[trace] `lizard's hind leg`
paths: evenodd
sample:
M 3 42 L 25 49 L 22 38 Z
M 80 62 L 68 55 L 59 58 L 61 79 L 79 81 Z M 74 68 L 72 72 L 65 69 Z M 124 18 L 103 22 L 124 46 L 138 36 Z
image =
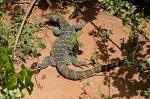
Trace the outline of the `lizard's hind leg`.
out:
M 81 68 L 84 66 L 87 66 L 87 63 L 84 61 L 78 61 L 76 57 L 72 55 L 68 56 L 70 57 L 70 60 L 73 65 Z
M 80 21 L 75 25 L 72 25 L 73 28 L 77 31 L 82 29 L 85 24 L 86 23 L 82 20 L 78 20 Z

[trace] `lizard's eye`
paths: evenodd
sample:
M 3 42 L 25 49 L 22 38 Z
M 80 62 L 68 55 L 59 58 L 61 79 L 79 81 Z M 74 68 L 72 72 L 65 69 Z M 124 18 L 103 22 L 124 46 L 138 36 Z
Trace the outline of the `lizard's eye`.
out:
M 38 70 L 42 69 L 41 64 L 38 64 L 36 67 L 37 71 Z

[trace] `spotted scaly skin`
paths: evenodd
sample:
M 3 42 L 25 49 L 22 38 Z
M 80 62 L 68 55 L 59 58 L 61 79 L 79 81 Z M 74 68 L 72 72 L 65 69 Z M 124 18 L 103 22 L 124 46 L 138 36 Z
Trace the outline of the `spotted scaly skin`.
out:
M 107 71 L 123 64 L 124 62 L 124 60 L 111 64 L 99 66 L 92 69 L 91 69 L 84 71 L 76 71 L 69 68 L 68 69 L 67 62 L 68 64 L 67 58 L 71 51 L 73 47 L 72 46 L 71 42 L 72 38 L 76 32 L 75 28 L 81 29 L 82 25 L 80 24 L 74 27 L 69 24 L 64 18 L 64 17 L 58 14 L 54 13 L 51 13 L 47 15 L 46 18 L 51 21 L 54 22 L 58 23 L 60 25 L 61 33 L 58 38 L 55 42 L 52 48 L 50 56 L 51 57 L 53 58 L 53 64 L 56 68 L 59 73 L 64 77 L 71 80 L 78 80 L 87 78 L 92 76 L 96 73 L 101 73 L 99 72 Z M 38 65 L 38 68 L 46 68 L 49 64 L 52 65 L 52 61 L 49 59 L 48 59 L 43 63 Z M 53 31 L 57 30 L 56 28 L 54 29 L 53 27 Z

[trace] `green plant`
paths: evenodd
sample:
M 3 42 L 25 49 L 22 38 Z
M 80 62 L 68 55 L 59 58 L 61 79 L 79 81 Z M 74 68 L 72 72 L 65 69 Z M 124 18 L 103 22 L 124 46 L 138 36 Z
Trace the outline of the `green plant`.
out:
M 77 31 L 77 33 L 75 33 L 75 34 L 72 38 L 71 42 L 73 45 L 74 46 L 79 46 L 79 48 L 82 48 L 83 46 L 82 42 L 79 40 L 80 36 L 84 33 L 81 31 Z
M 90 58 L 90 60 L 92 64 L 96 64 L 97 63 L 99 58 L 98 57 L 96 53 L 93 53 Z
M 28 55 L 35 57 L 39 56 L 38 55 L 38 50 L 36 50 L 40 48 L 44 48 L 46 47 L 42 38 L 35 35 L 36 32 L 40 30 L 41 26 L 42 27 L 40 23 L 35 23 L 37 24 L 30 22 L 32 21 L 27 21 L 24 27 L 20 36 L 20 37 L 17 47 L 17 52 L 20 52 L 15 56 L 19 56 L 21 59 L 25 59 L 29 56 Z M 14 45 L 16 37 L 20 24 L 21 24 L 24 13 L 24 10 L 20 8 L 19 9 L 12 18 L 11 22 L 12 23 L 7 26 L 5 23 L 5 20 L 0 19 L 0 45 L 3 46 L 8 46 L 10 47 Z
M 28 55 L 32 55 L 33 57 L 37 57 L 38 54 L 37 47 L 41 48 L 45 48 L 45 46 L 44 42 L 42 38 L 38 37 L 33 33 L 37 32 L 40 28 L 40 25 L 39 24 L 35 24 L 28 22 L 25 26 L 20 37 L 20 41 L 19 41 L 17 46 L 17 50 L 19 50 L 18 56 L 22 59 L 26 59 Z M 5 26 L 1 20 L 0 29 L 0 45 L 3 46 L 8 46 L 10 47 L 14 45 L 16 34 L 18 29 L 17 26 L 14 26 L 18 23 L 16 23 L 10 27 Z
M 0 57 L 1 55 L 0 62 L 0 88 L 1 86 L 0 92 L 1 90 L 0 99 L 1 99 L 2 96 L 3 99 L 7 98 L 8 99 L 21 99 L 22 95 L 22 90 L 24 89 L 28 90 L 29 93 L 31 93 L 33 89 L 33 84 L 31 80 L 32 76 L 32 74 L 30 70 L 28 68 L 24 67 L 19 71 L 21 72 L 15 72 L 14 64 L 13 60 L 17 58 L 16 57 L 20 59 L 26 59 L 29 55 L 34 57 L 38 57 L 38 50 L 41 48 L 45 48 L 45 46 L 44 42 L 42 38 L 37 36 L 36 35 L 35 33 L 40 30 L 42 26 L 41 25 L 40 23 L 34 23 L 30 20 L 27 20 L 25 26 L 24 26 L 17 45 L 15 57 L 13 57 L 13 52 L 15 52 L 11 49 L 14 45 L 18 30 L 21 24 L 24 14 L 25 14 L 23 9 L 19 7 L 18 9 L 18 6 L 16 11 L 15 9 L 14 15 L 10 21 L 6 20 L 3 19 L 3 13 L 1 14 L 0 19 Z
M 0 99 L 21 99 L 22 97 L 22 93 L 18 92 L 16 89 L 12 90 L 8 90 L 7 88 L 5 89 L 1 92 L 0 93 Z
M 112 34 L 112 31 L 110 30 L 105 29 L 101 29 L 101 33 L 100 31 L 101 35 L 101 37 L 107 39 L 108 39 L 111 34 Z
M 79 40 L 80 36 L 84 33 L 81 31 L 77 31 L 77 33 L 75 33 L 75 34 L 72 38 L 71 42 L 73 47 L 73 51 L 75 55 L 78 53 L 80 47 L 81 48 L 84 46 L 83 43 Z
M 33 84 L 31 80 L 32 76 L 32 74 L 30 70 L 28 68 L 24 67 L 19 71 L 21 72 L 15 72 L 14 64 L 13 60 L 16 59 L 26 59 L 29 55 L 33 57 L 38 57 L 38 50 L 42 48 L 45 48 L 45 46 L 44 42 L 42 38 L 37 36 L 36 35 L 35 33 L 40 30 L 42 26 L 41 25 L 40 23 L 34 23 L 30 20 L 27 20 L 25 25 L 24 26 L 18 42 L 17 47 L 15 51 L 16 52 L 15 56 L 17 57 L 13 57 L 14 52 L 11 48 L 14 46 L 16 37 L 24 15 L 25 13 L 23 9 L 19 6 L 18 6 L 15 11 L 14 14 L 9 22 L 8 21 L 3 19 L 3 12 L 0 18 L 0 57 L 1 55 L 0 62 L 0 78 L 1 96 L 8 99 L 20 99 L 21 97 L 17 95 L 24 89 L 28 90 L 29 93 L 31 93 L 33 89 Z M 17 92 L 16 90 L 17 88 Z
M 0 0 L 0 3 L 3 3 L 4 1 L 5 0 Z
M 0 7 L 3 6 L 1 7 L 6 8 L 11 7 L 12 4 L 11 4 L 13 0 L 0 0 Z M 5 10 L 6 10 L 6 9 L 5 8 Z
M 139 35 L 139 34 L 143 35 L 148 41 L 149 39 L 148 35 L 144 32 L 145 24 L 146 21 L 144 17 L 141 13 L 137 13 L 137 9 L 136 6 L 135 6 L 131 3 L 127 2 L 129 1 L 123 0 L 99 0 L 100 4 L 101 2 L 102 7 L 103 7 L 109 11 L 110 11 L 110 13 L 116 16 L 117 16 L 122 19 L 122 23 L 125 25 L 130 25 L 131 27 L 130 37 L 132 38 L 140 36 Z
M 33 90 L 33 84 L 31 80 L 32 75 L 30 70 L 24 67 L 19 73 L 16 73 L 13 65 L 13 61 L 11 57 L 12 55 L 12 49 L 5 47 L 0 47 L 0 57 L 1 55 L 0 62 L 0 86 L 2 87 L 2 91 L 3 90 L 7 88 L 9 90 L 13 90 L 19 88 L 21 90 L 25 88 L 30 92 Z
M 104 8 L 112 14 L 118 17 L 122 20 L 123 25 L 125 26 L 127 25 L 131 27 L 131 32 L 130 30 L 129 36 L 128 45 L 132 47 L 131 48 L 127 50 L 126 50 L 124 59 L 126 59 L 126 64 L 127 62 L 128 66 L 136 66 L 136 67 L 140 74 L 144 75 L 144 77 L 140 77 L 139 75 L 139 79 L 143 82 L 145 82 L 149 80 L 150 78 L 150 64 L 144 58 L 137 54 L 140 52 L 138 50 L 140 45 L 138 41 L 139 36 L 141 35 L 148 41 L 150 41 L 150 37 L 144 30 L 146 26 L 146 19 L 142 13 L 137 10 L 138 7 L 129 2 L 129 0 L 99 0 L 100 3 L 103 8 Z M 148 97 L 149 91 L 145 91 L 145 95 L 147 95 Z
M 136 65 L 139 72 L 146 75 L 146 77 L 141 79 L 145 80 L 144 79 L 148 80 L 149 79 L 150 81 L 150 63 L 149 65 L 148 61 L 145 60 L 140 57 L 138 57 L 137 59 L 136 57 L 136 62 L 133 63 L 137 63 L 134 65 Z
M 149 98 L 150 98 L 150 89 L 149 87 L 147 91 L 145 91 L 145 95 Z
M 149 74 L 145 72 L 145 71 L 149 71 L 148 69 L 150 65 L 149 65 L 147 61 L 143 60 L 141 57 L 137 56 L 137 49 L 139 45 L 137 41 L 138 38 L 140 34 L 145 37 L 145 40 L 146 38 L 149 42 L 149 37 L 144 31 L 144 30 L 146 26 L 146 19 L 143 14 L 144 13 L 139 13 L 137 10 L 137 6 L 136 6 L 131 3 L 130 3 L 126 0 L 99 0 L 100 4 L 101 2 L 102 7 L 103 7 L 109 11 L 114 15 L 118 17 L 123 20 L 122 21 L 123 25 L 129 25 L 131 28 L 131 30 L 129 34 L 130 34 L 129 37 L 129 42 L 133 49 L 131 52 L 128 52 L 125 58 L 126 59 L 126 63 L 130 66 L 134 65 L 138 65 L 138 70 L 143 73 Z
M 22 59 L 27 59 L 25 58 L 29 55 L 33 55 L 31 56 L 36 57 L 38 56 L 38 52 L 37 48 L 42 48 L 42 49 L 46 47 L 42 38 L 35 35 L 34 33 L 38 31 L 39 31 L 40 27 L 40 26 L 39 24 L 35 24 L 35 25 L 31 23 L 27 23 L 24 28 L 20 37 L 20 41 L 19 41 L 17 46 L 19 50 L 20 48 L 21 50 L 21 52 L 19 56 L 21 56 Z

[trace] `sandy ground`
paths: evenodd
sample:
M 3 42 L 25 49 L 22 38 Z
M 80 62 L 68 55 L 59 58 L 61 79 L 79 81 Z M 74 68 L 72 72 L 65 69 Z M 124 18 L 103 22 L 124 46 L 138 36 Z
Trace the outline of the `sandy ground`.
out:
M 135 69 L 136 68 L 127 68 L 127 66 L 122 66 L 121 68 L 117 68 L 109 72 L 104 73 L 100 73 L 98 76 L 94 76 L 80 81 L 73 81 L 63 78 L 57 71 L 54 67 L 49 66 L 49 67 L 43 70 L 39 73 L 33 75 L 34 88 L 32 94 L 30 95 L 26 94 L 24 98 L 25 99 L 103 99 L 105 95 L 106 96 L 110 96 L 114 99 L 144 99 L 143 94 L 143 89 L 147 85 L 142 85 L 138 79 L 138 75 L 139 75 Z M 128 39 L 127 36 L 131 28 L 127 27 L 123 27 L 121 20 L 111 15 L 107 12 L 102 10 L 102 9 L 95 10 L 91 8 L 86 14 L 85 12 L 85 16 L 80 16 L 74 19 L 70 20 L 69 21 L 68 17 L 72 10 L 73 9 L 70 8 L 66 9 L 67 14 L 63 14 L 68 21 L 69 23 L 73 24 L 77 23 L 77 20 L 81 18 L 87 22 L 82 30 L 85 33 L 81 36 L 81 40 L 84 45 L 85 46 L 81 49 L 83 52 L 81 55 L 77 55 L 79 60 L 83 60 L 89 63 L 90 56 L 96 51 L 100 51 L 98 49 L 102 50 L 99 52 L 100 56 L 100 64 L 105 64 L 110 62 L 110 60 L 115 59 L 122 58 L 123 53 L 120 49 L 126 50 L 123 45 L 126 45 Z M 56 38 L 53 34 L 51 30 L 44 28 L 37 34 L 40 36 L 44 38 L 46 45 L 46 49 L 41 50 L 41 55 L 39 58 L 39 62 L 41 62 L 44 57 L 48 55 L 52 45 Z M 99 39 L 90 35 L 89 34 L 93 31 L 97 32 L 97 28 L 101 28 L 112 30 L 113 35 L 110 35 L 110 40 L 109 40 L 103 44 L 102 42 L 99 42 L 99 47 L 96 47 L 96 43 Z M 45 14 L 50 12 L 49 10 L 45 10 L 43 11 L 37 7 L 35 7 L 33 11 L 34 12 L 33 16 L 40 17 L 43 12 Z M 149 50 L 148 43 L 144 43 L 146 44 L 143 44 L 144 48 L 141 52 L 147 54 L 145 57 L 148 59 L 148 48 Z M 150 21 L 147 26 L 146 31 L 150 31 Z M 36 61 L 36 59 L 33 59 L 28 61 L 28 65 L 29 64 Z M 69 67 L 75 69 L 79 70 L 79 68 L 72 66 Z M 92 68 L 92 66 L 88 66 L 90 67 L 85 67 L 85 69 Z

